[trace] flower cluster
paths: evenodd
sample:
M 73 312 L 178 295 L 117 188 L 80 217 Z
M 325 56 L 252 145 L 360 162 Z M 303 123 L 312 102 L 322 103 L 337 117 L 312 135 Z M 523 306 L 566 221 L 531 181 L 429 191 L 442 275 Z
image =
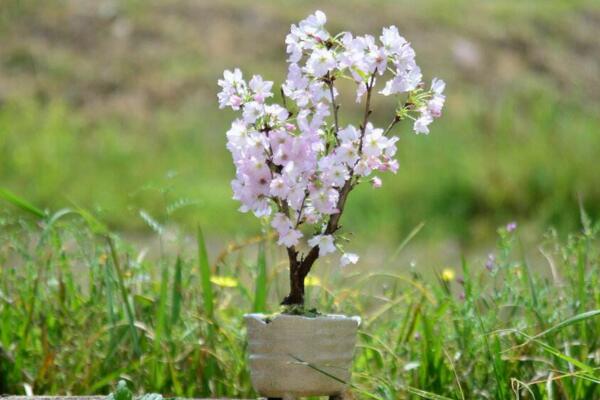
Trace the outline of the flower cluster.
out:
M 247 83 L 239 69 L 224 72 L 224 77 L 218 83 L 222 90 L 218 95 L 220 108 L 228 107 L 241 113 L 227 133 L 227 145 L 236 167 L 236 177 L 232 182 L 234 198 L 242 203 L 241 212 L 251 211 L 258 217 L 268 217 L 278 234 L 278 244 L 294 250 L 305 234 L 301 229 L 305 226 L 313 227 L 307 243 L 321 255 L 335 252 L 342 247 L 336 237 L 339 218 L 349 192 L 360 182 L 370 181 L 373 187 L 381 187 L 381 179 L 374 173 L 398 170 L 398 162 L 395 158 L 397 137 L 391 135 L 393 126 L 403 120 L 413 120 L 415 133 L 428 133 L 430 123 L 440 115 L 445 100 L 443 80 L 433 79 L 430 89 L 425 89 L 421 71 L 415 60 L 415 52 L 394 26 L 384 28 L 378 40 L 370 35 L 356 36 L 346 31 L 333 36 L 325 29 L 326 15 L 318 11 L 292 27 L 285 40 L 289 65 L 287 77 L 282 87 L 283 105 L 271 103 L 273 83 L 255 74 Z M 338 92 L 335 82 L 347 78 L 356 84 L 356 102 L 365 102 L 364 119 L 357 125 L 339 126 Z M 396 96 L 398 106 L 387 129 L 376 128 L 369 120 L 371 95 Z M 358 262 L 358 255 L 341 252 L 341 265 Z M 376 92 L 377 79 L 386 79 L 381 89 Z

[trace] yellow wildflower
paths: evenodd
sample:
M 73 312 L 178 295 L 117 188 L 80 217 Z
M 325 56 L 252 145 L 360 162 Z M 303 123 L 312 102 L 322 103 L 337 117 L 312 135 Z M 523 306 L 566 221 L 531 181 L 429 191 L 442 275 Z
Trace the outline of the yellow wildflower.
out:
M 444 268 L 442 272 L 441 277 L 443 281 L 448 282 L 453 281 L 455 278 L 455 273 L 453 269 L 449 268 Z
M 316 276 L 315 276 L 310 275 L 305 278 L 305 286 L 321 286 L 321 280 Z
M 231 277 L 223 276 L 211 276 L 210 281 L 214 284 L 218 286 L 225 287 L 230 287 L 228 288 L 236 287 L 238 286 L 238 282 L 235 278 Z

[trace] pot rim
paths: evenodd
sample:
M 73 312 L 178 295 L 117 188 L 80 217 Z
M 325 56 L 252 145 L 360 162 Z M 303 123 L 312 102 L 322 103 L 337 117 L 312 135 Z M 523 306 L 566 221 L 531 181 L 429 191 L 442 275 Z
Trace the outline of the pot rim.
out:
M 357 326 L 361 324 L 362 320 L 360 316 L 348 316 L 341 314 L 323 314 L 316 316 L 310 316 L 297 315 L 278 313 L 274 314 L 254 313 L 247 313 L 243 315 L 245 319 L 252 319 L 266 324 L 265 318 L 271 318 L 272 320 L 282 318 L 296 319 L 309 320 L 353 320 L 357 322 Z

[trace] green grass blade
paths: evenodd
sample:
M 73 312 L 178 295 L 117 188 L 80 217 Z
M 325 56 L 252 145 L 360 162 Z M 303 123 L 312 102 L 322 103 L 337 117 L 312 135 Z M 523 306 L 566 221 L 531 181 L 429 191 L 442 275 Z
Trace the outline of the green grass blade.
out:
M 135 352 L 138 355 L 142 354 L 139 346 L 139 342 L 135 325 L 135 319 L 132 307 L 129 301 L 129 297 L 124 282 L 123 275 L 113 239 L 109 236 L 106 237 L 115 270 L 117 275 L 118 283 L 128 320 L 129 327 L 131 334 Z
M 86 223 L 90 230 L 94 233 L 100 235 L 107 235 L 110 233 L 108 227 L 98 219 L 91 213 L 85 209 L 76 205 L 76 211 L 83 219 Z
M 519 246 L 520 246 L 522 262 L 525 272 L 524 277 L 525 283 L 529 288 L 532 304 L 535 312 L 537 313 L 539 301 L 538 300 L 538 295 L 536 289 L 536 284 L 532 275 L 530 267 L 526 259 L 523 243 L 519 240 Z M 543 320 L 539 322 L 543 323 Z
M 494 347 L 492 348 L 489 343 L 488 334 L 485 329 L 481 316 L 477 314 L 477 317 L 481 333 L 483 336 L 485 346 L 485 350 L 487 353 L 489 358 L 492 362 L 492 367 L 496 380 L 496 395 L 498 399 L 509 399 L 506 393 L 504 376 L 503 372 L 500 348 L 498 337 L 494 338 Z
M 566 362 L 580 369 L 583 373 L 579 375 L 595 380 L 595 369 L 579 360 L 572 357 L 563 353 L 554 347 L 546 343 L 539 340 L 535 337 L 530 336 L 523 332 L 519 330 L 515 330 L 511 329 L 504 332 L 510 332 L 521 336 L 525 338 L 526 342 L 518 346 L 513 347 L 512 349 L 522 346 L 529 343 L 534 343 L 541 347 L 545 351 Z M 557 328 L 554 327 L 550 329 Z
M 182 267 L 183 263 L 180 256 L 178 256 L 175 265 L 175 269 L 173 286 L 172 290 L 171 313 L 171 322 L 173 325 L 177 323 L 180 317 L 182 300 L 183 293 L 182 288 Z
M 267 284 L 266 261 L 266 257 L 264 243 L 261 242 L 259 245 L 257 265 L 257 275 L 255 285 L 255 292 L 253 312 L 265 312 L 266 310 L 267 290 L 268 292 Z
M 169 270 L 168 266 L 165 262 L 161 262 L 161 279 L 160 284 L 158 314 L 157 319 L 158 323 L 155 332 L 155 341 L 158 345 L 162 341 L 162 337 L 164 334 L 169 335 L 169 329 L 170 325 L 168 319 L 167 311 L 168 301 L 169 277 Z
M 596 309 L 598 310 L 593 310 L 581 313 L 574 316 L 565 320 L 542 332 L 533 336 L 532 339 L 537 339 L 544 336 L 549 334 L 560 330 L 566 327 L 574 324 L 580 322 L 596 317 L 600 315 L 600 309 Z
M 396 259 L 396 258 L 401 252 L 404 248 L 422 229 L 425 225 L 425 224 L 426 223 L 422 222 L 415 227 L 401 243 L 396 249 L 392 255 L 387 262 L 391 262 Z
M 594 369 L 588 365 L 570 356 L 566 355 L 555 348 L 541 341 L 534 339 L 533 342 L 537 344 L 541 347 L 548 352 L 565 361 L 573 365 L 589 374 L 593 377 Z
M 3 188 L 0 188 L 0 199 L 3 199 L 18 208 L 33 215 L 34 216 L 40 219 L 44 219 L 46 217 L 46 213 L 37 207 L 33 205 L 24 199 L 18 196 L 7 189 Z
M 203 300 L 204 308 L 207 317 L 212 321 L 214 314 L 214 297 L 211 279 L 211 269 L 208 258 L 208 254 L 204 237 L 201 227 L 198 226 L 197 234 L 198 254 L 198 258 Z
M 407 386 L 406 385 L 405 390 L 410 393 L 414 394 L 422 398 L 428 399 L 431 400 L 452 400 L 451 398 L 440 395 L 419 389 L 413 387 Z

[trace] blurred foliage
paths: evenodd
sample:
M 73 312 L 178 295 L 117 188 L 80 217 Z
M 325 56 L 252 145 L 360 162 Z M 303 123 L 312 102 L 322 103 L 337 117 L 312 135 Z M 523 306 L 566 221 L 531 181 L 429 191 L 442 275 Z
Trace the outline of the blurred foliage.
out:
M 61 1 L 3 0 L 0 15 L 0 183 L 36 203 L 51 208 L 72 204 L 94 209 L 114 228 L 131 231 L 146 225 L 138 213 L 142 209 L 162 223 L 176 221 L 190 230 L 198 219 L 212 235 L 227 236 L 259 232 L 259 224 L 250 216 L 238 214 L 228 186 L 234 172 L 223 142 L 231 115 L 216 108 L 216 81 L 224 69 L 240 66 L 247 74 L 260 73 L 280 84 L 286 73 L 283 39 L 291 24 L 319 7 L 328 13 L 330 29 L 377 33 L 383 25 L 396 24 L 414 46 L 426 77 L 435 72 L 448 81 L 447 109 L 428 137 L 416 137 L 406 129 L 401 134 L 399 157 L 402 166 L 397 176 L 385 176 L 383 190 L 359 189 L 350 200 L 344 227 L 362 237 L 384 238 L 392 244 L 421 221 L 429 222 L 423 235 L 440 238 L 454 236 L 467 243 L 488 237 L 496 225 L 514 219 L 542 227 L 550 223 L 564 232 L 576 227 L 579 200 L 594 218 L 600 216 L 600 177 L 597 172 L 600 131 L 600 8 L 596 1 L 519 1 L 485 2 L 438 0 L 418 2 L 400 1 L 279 2 L 223 1 Z M 350 106 L 342 111 L 342 124 L 356 120 L 352 93 L 342 93 Z M 383 124 L 392 105 L 382 102 L 373 118 Z M 163 211 L 169 206 L 176 208 L 169 216 Z

